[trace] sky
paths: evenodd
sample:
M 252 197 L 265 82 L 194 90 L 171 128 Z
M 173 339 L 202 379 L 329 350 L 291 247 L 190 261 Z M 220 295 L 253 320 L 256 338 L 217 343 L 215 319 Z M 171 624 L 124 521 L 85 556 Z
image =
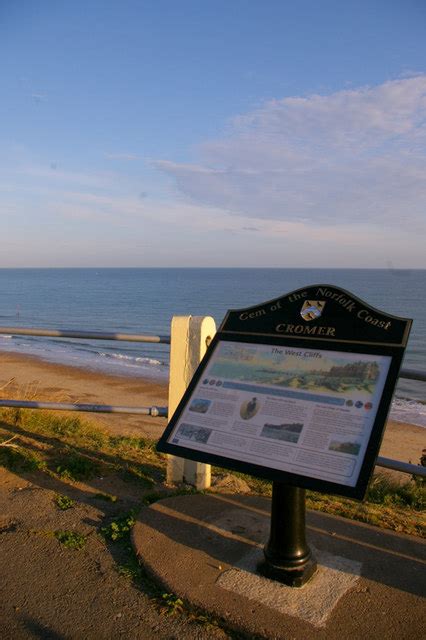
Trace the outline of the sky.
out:
M 0 0 L 0 182 L 0 267 L 323 267 L 426 268 L 426 1 L 420 0 L 75 0 Z

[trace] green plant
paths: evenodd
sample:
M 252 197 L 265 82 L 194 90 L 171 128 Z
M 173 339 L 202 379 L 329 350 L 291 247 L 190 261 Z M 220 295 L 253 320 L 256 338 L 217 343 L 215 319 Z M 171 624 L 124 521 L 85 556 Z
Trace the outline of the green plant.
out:
M 99 464 L 94 460 L 86 456 L 83 456 L 77 453 L 70 448 L 65 450 L 63 454 L 59 459 L 55 470 L 58 475 L 63 479 L 72 481 L 90 479 L 99 472 Z
M 89 446 L 99 450 L 106 447 L 108 442 L 108 437 L 101 431 L 85 426 L 80 433 L 82 440 L 87 442 Z
M 142 570 L 136 558 L 137 557 L 133 557 L 123 564 L 117 565 L 117 572 L 122 576 L 128 579 L 135 580 L 140 580 L 142 576 Z
M 77 434 L 81 431 L 83 423 L 78 416 L 53 415 L 44 411 L 40 411 L 22 410 L 20 421 L 20 425 L 31 431 L 41 432 L 58 436 L 71 436 Z
M 111 522 L 108 526 L 101 528 L 101 534 L 106 538 L 111 540 L 115 542 L 124 538 L 128 537 L 131 529 L 136 522 L 135 515 L 133 511 L 129 512 L 129 513 L 117 518 Z
M 54 434 L 63 436 L 64 435 L 74 435 L 80 432 L 82 424 L 80 418 L 75 416 L 69 417 L 58 417 L 54 416 L 51 422 L 51 429 Z
M 53 535 L 56 539 L 64 546 L 69 549 L 78 550 L 82 549 L 85 545 L 87 540 L 86 536 L 77 532 L 72 531 L 68 530 L 56 530 Z
M 57 507 L 61 510 L 67 510 L 71 508 L 75 505 L 75 501 L 67 496 L 59 494 L 55 496 L 54 501 Z
M 424 509 L 425 498 L 426 490 L 418 483 L 411 481 L 403 483 L 397 482 L 382 474 L 375 475 L 370 483 L 366 496 L 366 501 L 375 504 L 381 504 L 385 506 L 394 506 L 408 507 L 412 509 L 419 510 Z
M 162 593 L 162 599 L 164 606 L 165 604 L 166 615 L 175 615 L 179 614 L 183 612 L 184 604 L 182 600 L 173 594 L 167 593 Z
M 0 464 L 5 467 L 13 471 L 20 472 L 34 472 L 39 470 L 44 471 L 46 468 L 46 462 L 37 454 L 22 447 L 16 448 L 5 448 L 0 448 Z

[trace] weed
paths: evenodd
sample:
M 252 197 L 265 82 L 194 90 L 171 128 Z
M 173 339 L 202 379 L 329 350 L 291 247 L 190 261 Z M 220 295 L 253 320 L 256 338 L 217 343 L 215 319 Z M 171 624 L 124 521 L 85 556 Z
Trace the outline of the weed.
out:
M 387 499 L 388 505 L 383 502 L 375 504 L 371 502 L 365 502 L 361 503 L 347 499 L 308 491 L 306 503 L 308 508 L 356 520 L 380 527 L 389 529 L 403 533 L 420 536 L 424 535 L 425 527 L 419 516 L 419 511 L 409 507 L 397 505 L 395 500 Z
M 40 432 L 57 436 L 69 436 L 74 435 L 80 432 L 82 427 L 82 420 L 77 416 L 64 416 L 52 415 L 44 411 L 36 411 L 24 410 L 21 415 L 20 425 L 30 431 Z
M 81 421 L 79 417 L 58 417 L 54 416 L 51 421 L 51 428 L 52 432 L 56 435 L 64 436 L 75 435 L 81 431 Z
M 124 577 L 128 579 L 136 581 L 141 579 L 142 575 L 142 570 L 136 558 L 137 557 L 133 557 L 128 559 L 128 561 L 123 564 L 117 565 L 117 572 Z
M 18 449 L 14 448 L 0 448 L 0 464 L 14 472 L 34 472 L 39 470 L 44 471 L 47 466 L 45 461 L 37 454 L 22 447 Z
M 110 436 L 109 441 L 109 446 L 112 448 L 127 449 L 148 450 L 155 451 L 156 441 L 145 438 L 140 438 L 125 436 Z
M 85 427 L 82 433 L 82 437 L 87 441 L 88 445 L 94 447 L 98 450 L 106 447 L 108 442 L 108 438 L 102 431 L 89 428 Z
M 49 467 L 54 475 L 59 475 L 62 479 L 72 481 L 89 479 L 100 472 L 99 466 L 103 472 L 107 469 L 111 471 L 122 473 L 125 480 L 138 483 L 151 488 L 155 482 L 163 480 L 164 474 L 165 460 L 155 452 L 155 442 L 149 439 L 123 436 L 113 436 L 77 416 L 53 415 L 47 411 L 19 410 L 19 417 L 14 409 L 0 409 L 0 414 L 8 425 L 13 426 L 19 421 L 16 431 L 22 429 L 34 435 L 35 440 L 39 436 L 47 436 L 50 440 L 45 444 L 50 458 Z M 4 455 L 0 463 L 11 465 L 16 457 Z M 88 451 L 89 455 L 81 455 L 82 450 Z
M 91 458 L 82 455 L 70 449 L 66 449 L 63 454 L 57 462 L 55 470 L 58 475 L 63 479 L 71 481 L 85 480 L 91 478 L 99 473 L 99 464 Z
M 163 603 L 165 606 L 165 611 L 166 615 L 175 615 L 179 614 L 183 612 L 184 604 L 182 600 L 173 594 L 167 593 L 163 593 L 162 596 Z
M 207 629 L 216 629 L 221 628 L 225 629 L 217 619 L 195 606 L 185 602 L 175 594 L 171 593 L 162 593 L 157 586 L 151 596 L 157 600 L 161 610 L 165 615 L 172 616 L 184 614 L 193 622 L 202 626 Z M 243 636 L 228 629 L 227 630 L 227 637 L 237 640 L 242 640 Z M 255 635 L 252 639 L 255 640 Z
M 381 474 L 374 476 L 369 486 L 366 497 L 366 501 L 375 504 L 381 504 L 388 506 L 408 507 L 415 510 L 420 510 L 424 509 L 426 493 L 426 488 L 412 481 L 401 483 L 394 481 L 388 477 Z
M 114 520 L 107 526 L 101 528 L 101 533 L 105 538 L 115 542 L 124 538 L 127 538 L 129 534 L 131 529 L 134 525 L 136 523 L 134 510 L 129 512 L 129 513 L 122 516 L 118 517 Z
M 64 546 L 69 549 L 80 550 L 85 546 L 87 539 L 84 535 L 73 531 L 67 530 L 57 530 L 53 534 L 56 539 Z
M 57 507 L 61 510 L 67 510 L 71 508 L 75 505 L 75 501 L 67 496 L 59 494 L 55 496 L 54 501 Z

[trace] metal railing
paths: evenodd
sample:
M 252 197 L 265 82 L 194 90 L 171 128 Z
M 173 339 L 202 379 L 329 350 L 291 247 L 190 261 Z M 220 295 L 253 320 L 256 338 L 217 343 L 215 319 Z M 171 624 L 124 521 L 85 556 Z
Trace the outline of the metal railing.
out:
M 80 403 L 62 403 L 16 400 L 0 400 L 0 407 L 35 409 L 42 409 L 49 410 L 87 412 L 114 414 L 126 414 L 145 415 L 153 417 L 167 417 L 168 407 L 158 407 L 154 406 L 150 407 L 117 406 Z
M 61 403 L 15 400 L 0 400 L 0 407 L 4 407 L 72 411 L 144 415 L 152 417 L 168 417 L 168 407 L 134 407 L 73 403 Z M 170 335 L 151 335 L 81 331 L 71 330 L 55 330 L 34 328 L 0 327 L 0 334 L 15 335 L 26 335 L 61 338 L 72 338 L 137 342 L 160 343 L 170 344 L 171 340 Z M 376 466 L 414 475 L 426 477 L 426 467 L 379 456 L 376 461 Z M 410 369 L 402 369 L 399 374 L 399 378 L 414 380 L 426 383 L 426 373 Z
M 0 327 L 0 335 L 25 335 L 60 338 L 108 340 L 115 341 L 138 342 L 170 344 L 171 339 L 170 335 L 150 335 L 74 330 L 59 330 L 36 328 Z M 155 417 L 167 417 L 167 407 L 134 407 L 73 403 L 59 403 L 16 400 L 0 400 L 0 407 L 8 407 L 38 409 L 59 410 L 105 413 L 114 413 L 144 415 Z
M 91 331 L 61 330 L 56 330 L 37 328 L 0 327 L 0 334 L 21 335 L 26 335 L 61 338 L 74 338 L 104 340 L 112 340 L 132 342 L 165 343 L 170 345 L 170 335 L 164 336 L 118 333 L 111 333 Z

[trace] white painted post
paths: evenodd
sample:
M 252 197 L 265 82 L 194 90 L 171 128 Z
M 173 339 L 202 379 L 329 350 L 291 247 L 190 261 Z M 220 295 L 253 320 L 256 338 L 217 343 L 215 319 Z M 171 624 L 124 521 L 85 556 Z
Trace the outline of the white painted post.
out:
M 207 347 L 216 332 L 216 327 L 214 319 L 208 316 L 204 317 L 198 316 L 173 316 L 171 326 L 170 369 L 168 411 L 168 420 L 172 416 L 189 384 L 198 365 L 205 353 Z M 204 489 L 210 487 L 211 475 L 211 469 L 209 465 L 169 455 L 167 466 L 167 481 L 171 483 L 185 482 L 194 486 L 198 489 Z

